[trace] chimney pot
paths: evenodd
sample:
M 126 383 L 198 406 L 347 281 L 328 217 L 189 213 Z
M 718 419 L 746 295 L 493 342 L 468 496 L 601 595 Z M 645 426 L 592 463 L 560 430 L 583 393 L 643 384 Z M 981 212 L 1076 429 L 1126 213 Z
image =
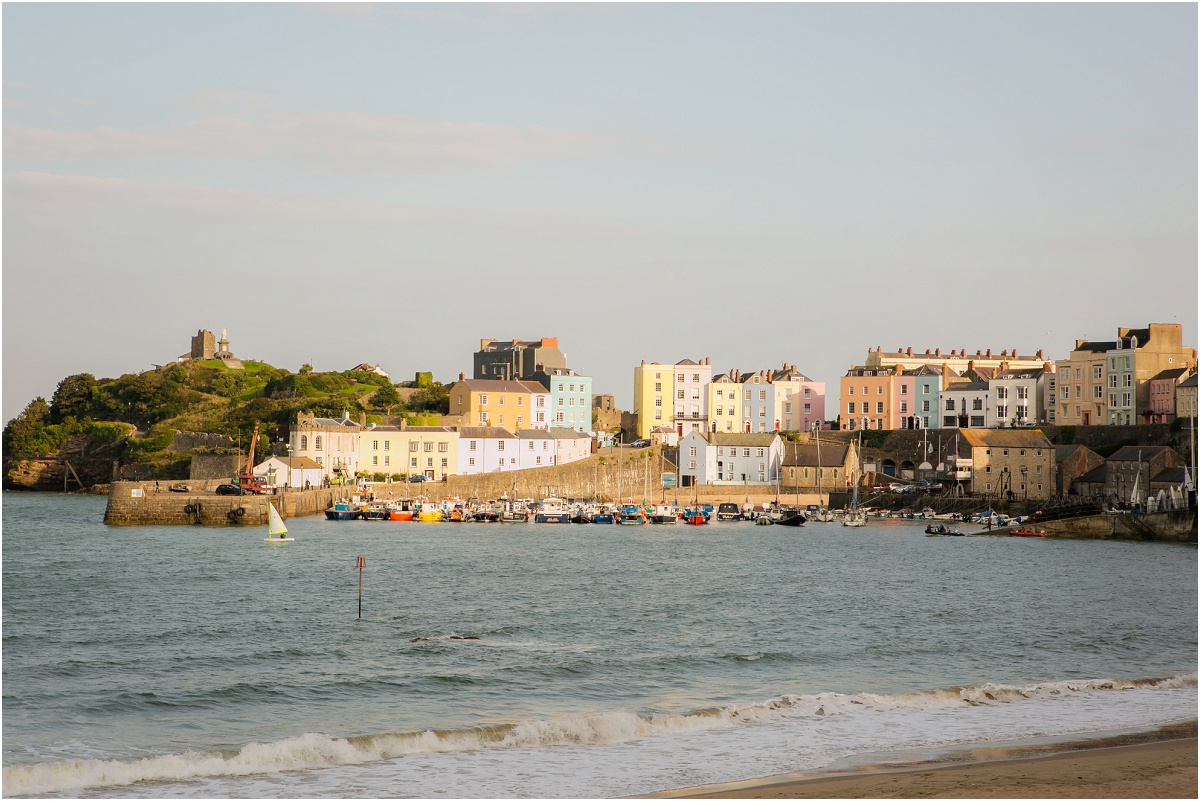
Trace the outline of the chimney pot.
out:
M 990 359 L 992 356 L 992 350 L 989 348 L 986 353 L 987 357 Z
M 463 381 L 465 378 L 465 374 L 461 372 L 460 371 L 459 377 L 459 381 Z
M 939 347 L 938 349 L 937 347 L 935 355 L 939 357 L 941 356 L 941 352 Z

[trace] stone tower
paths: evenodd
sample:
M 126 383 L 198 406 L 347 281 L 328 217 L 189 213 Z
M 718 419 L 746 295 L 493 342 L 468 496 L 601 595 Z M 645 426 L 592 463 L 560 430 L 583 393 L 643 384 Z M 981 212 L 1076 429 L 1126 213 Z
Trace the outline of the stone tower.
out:
M 216 341 L 214 335 L 211 331 L 201 329 L 191 340 L 191 348 L 190 355 L 193 360 L 200 360 L 213 358 L 216 352 Z

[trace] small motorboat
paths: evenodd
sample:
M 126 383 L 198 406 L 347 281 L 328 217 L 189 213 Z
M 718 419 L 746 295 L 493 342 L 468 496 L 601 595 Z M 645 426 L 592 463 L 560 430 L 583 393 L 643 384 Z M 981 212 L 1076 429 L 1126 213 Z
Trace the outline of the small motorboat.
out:
M 936 525 L 927 524 L 925 531 L 928 536 L 966 536 L 956 529 L 950 528 L 943 524 Z
M 668 505 L 656 505 L 653 512 L 649 516 L 651 524 L 675 524 L 678 520 L 675 508 Z
M 743 520 L 744 516 L 741 509 L 738 504 L 731 502 L 724 502 L 719 504 L 717 511 L 717 517 L 718 521 L 736 521 Z
M 1009 532 L 1011 536 L 1022 537 L 1032 537 L 1043 538 L 1047 536 L 1045 532 L 1041 532 L 1029 529 L 1025 529 L 1024 527 L 1020 527 Z
M 703 525 L 709 523 L 709 515 L 705 513 L 704 509 L 700 508 L 688 508 L 683 511 L 682 519 L 685 524 L 694 525 Z
M 570 522 L 571 514 L 567 509 L 565 501 L 559 498 L 548 497 L 542 500 L 535 516 L 534 522 L 541 523 L 566 524 Z

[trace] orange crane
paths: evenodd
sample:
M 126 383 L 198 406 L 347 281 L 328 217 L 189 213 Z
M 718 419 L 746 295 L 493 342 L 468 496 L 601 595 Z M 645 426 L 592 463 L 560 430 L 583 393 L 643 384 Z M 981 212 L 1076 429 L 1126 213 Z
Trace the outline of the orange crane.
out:
M 253 474 L 255 448 L 260 428 L 260 422 L 256 420 L 249 445 L 247 461 L 243 471 L 238 476 L 238 484 L 247 491 L 256 494 L 262 494 L 266 492 L 267 488 L 265 481 Z

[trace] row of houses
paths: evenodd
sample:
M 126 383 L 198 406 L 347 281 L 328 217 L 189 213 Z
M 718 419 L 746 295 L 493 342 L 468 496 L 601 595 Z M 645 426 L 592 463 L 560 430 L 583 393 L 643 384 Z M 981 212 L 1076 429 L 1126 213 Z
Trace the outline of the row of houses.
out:
M 811 380 L 792 364 L 784 363 L 781 369 L 750 371 L 733 370 L 713 376 L 710 358 L 697 361 L 685 359 L 673 364 L 647 363 L 644 359 L 634 372 L 633 410 L 637 420 L 637 436 L 644 439 L 661 438 L 666 441 L 692 432 L 721 433 L 766 433 L 778 431 L 810 431 L 821 427 L 825 418 L 825 383 Z
M 1061 494 L 1099 498 L 1122 503 L 1140 503 L 1163 494 L 1179 496 L 1194 484 L 1194 476 L 1190 475 L 1184 459 L 1171 448 L 1163 446 L 1123 446 L 1106 459 L 1083 445 L 1055 446 L 1058 481 L 1063 489 Z
M 342 418 L 324 418 L 300 412 L 289 435 L 287 460 L 280 459 L 258 472 L 272 471 L 276 485 L 303 486 L 305 481 L 316 484 L 308 474 L 291 475 L 291 471 L 321 471 L 321 478 L 349 480 L 361 474 L 421 476 L 428 480 L 441 480 L 450 475 L 465 475 L 566 464 L 589 456 L 592 450 L 592 436 L 569 428 L 529 428 L 513 431 L 497 426 L 383 426 L 354 421 L 345 413 Z

